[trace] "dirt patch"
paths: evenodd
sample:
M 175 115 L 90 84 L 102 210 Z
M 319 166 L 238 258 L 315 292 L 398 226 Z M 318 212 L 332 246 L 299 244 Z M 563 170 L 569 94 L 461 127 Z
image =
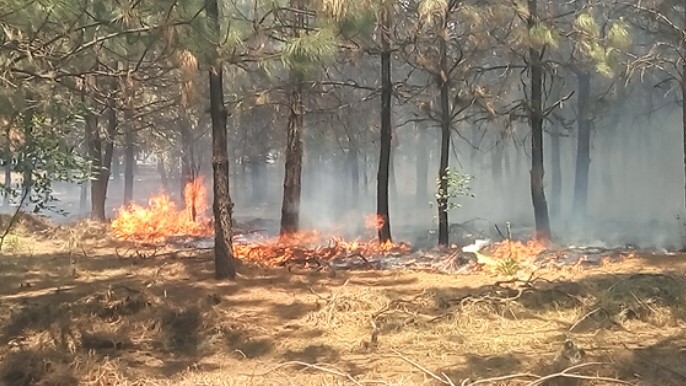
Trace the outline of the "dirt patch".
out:
M 683 335 L 686 283 L 683 272 L 669 264 L 638 275 L 635 260 L 580 272 L 540 271 L 535 277 L 512 280 L 485 275 L 453 276 L 410 271 L 300 272 L 241 265 L 237 281 L 221 284 L 212 280 L 212 257 L 203 252 L 160 253 L 143 257 L 90 246 L 77 263 L 77 275 L 70 275 L 68 260 L 60 250 L 45 250 L 29 255 L 3 257 L 0 290 L 0 383 L 8 385 L 145 384 L 217 385 L 276 384 L 315 385 L 351 385 L 378 382 L 395 385 L 441 385 L 449 379 L 456 384 L 523 372 L 549 378 L 544 384 L 613 384 L 611 378 L 637 385 L 680 385 L 686 383 L 686 340 Z M 537 380 L 533 375 L 482 383 L 496 385 L 525 385 Z M 592 382 L 553 375 L 578 364 L 572 375 L 608 378 Z

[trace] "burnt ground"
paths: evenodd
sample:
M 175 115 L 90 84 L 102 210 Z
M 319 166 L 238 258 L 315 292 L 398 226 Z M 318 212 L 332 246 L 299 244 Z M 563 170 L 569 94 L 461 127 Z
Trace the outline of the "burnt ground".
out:
M 472 384 L 507 385 L 605 385 L 626 383 L 640 385 L 686 385 L 686 255 L 660 256 L 646 253 L 600 267 L 541 270 L 528 280 L 518 281 L 486 274 L 446 275 L 425 272 L 369 270 L 343 271 L 271 268 L 242 264 L 236 282 L 220 283 L 213 280 L 211 253 L 201 250 L 149 250 L 108 240 L 105 229 L 85 222 L 74 228 L 33 229 L 30 223 L 7 240 L 0 261 L 0 384 L 7 385 L 408 385 Z M 572 366 L 565 377 L 553 376 Z

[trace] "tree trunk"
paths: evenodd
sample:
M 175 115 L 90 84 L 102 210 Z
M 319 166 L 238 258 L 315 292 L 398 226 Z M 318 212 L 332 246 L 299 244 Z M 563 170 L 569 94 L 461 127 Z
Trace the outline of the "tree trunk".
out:
M 416 153 L 416 165 L 415 173 L 416 177 L 415 198 L 416 204 L 422 207 L 426 206 L 429 199 L 428 187 L 428 183 L 427 179 L 428 175 L 430 153 L 428 143 L 427 123 L 420 122 L 417 126 L 418 131 Z
M 185 188 L 195 177 L 194 157 L 193 150 L 193 134 L 191 130 L 189 119 L 183 119 L 180 127 L 181 141 L 181 172 L 180 187 L 182 200 L 185 202 L 185 194 L 184 192 Z
M 684 162 L 684 167 L 685 183 L 686 181 L 686 61 L 682 66 L 681 82 L 682 92 L 682 122 L 683 140 Z M 684 203 L 686 207 L 686 184 L 684 192 L 685 194 L 685 199 Z M 683 51 L 686 52 L 686 44 L 685 42 Z M 685 25 L 686 23 L 686 14 L 685 16 Z
M 440 63 L 440 97 L 441 119 L 441 130 L 439 178 L 439 189 L 437 201 L 438 207 L 438 221 L 439 225 L 438 234 L 438 245 L 446 248 L 449 244 L 448 191 L 449 187 L 448 180 L 448 172 L 449 164 L 451 116 L 449 98 L 449 85 L 447 57 L 447 42 L 443 39 L 439 37 Z M 447 16 L 445 14 L 443 28 L 446 28 Z
M 389 211 L 389 176 L 391 145 L 392 140 L 391 113 L 391 100 L 393 88 L 391 76 L 391 59 L 390 36 L 392 25 L 392 21 L 393 3 L 389 0 L 384 0 L 381 23 L 382 30 L 380 35 L 382 48 L 381 55 L 381 78 L 382 83 L 381 98 L 381 121 L 380 144 L 380 152 L 379 165 L 377 179 L 377 217 L 382 223 L 378 230 L 378 236 L 381 243 L 392 242 Z
M 576 219 L 581 220 L 585 219 L 587 206 L 589 169 L 590 165 L 590 146 L 591 124 L 589 111 L 590 99 L 590 74 L 585 72 L 577 75 L 578 85 L 578 96 L 577 100 L 578 110 L 578 135 L 575 178 L 574 197 L 573 212 Z
M 537 49 L 532 47 L 529 51 L 530 60 L 531 86 L 531 92 L 530 123 L 532 131 L 532 150 L 531 189 L 536 231 L 536 238 L 543 241 L 550 240 L 550 228 L 547 205 L 543 184 L 544 170 L 543 145 L 543 97 L 542 82 L 543 78 L 542 53 Z M 530 29 L 534 28 L 538 18 L 537 5 L 537 0 L 528 0 L 528 8 L 529 12 L 528 27 Z
M 552 168 L 551 199 L 551 216 L 554 217 L 560 214 L 561 208 L 562 180 L 561 157 L 560 139 L 561 135 L 559 126 L 555 125 L 551 134 L 551 164 Z
M 32 92 L 27 92 L 25 99 L 26 103 L 25 111 L 23 116 L 24 144 L 26 151 L 32 151 L 33 145 L 33 123 L 35 111 L 35 102 Z M 26 197 L 24 205 L 30 201 L 30 197 L 33 181 L 34 164 L 35 160 L 29 158 L 25 158 L 23 164 L 23 174 L 22 197 Z M 24 157 L 27 157 L 25 153 Z
M 212 123 L 212 145 L 213 187 L 214 197 L 213 208 L 215 232 L 215 278 L 219 280 L 226 279 L 234 279 L 236 275 L 233 259 L 232 242 L 232 212 L 233 206 L 230 195 L 229 176 L 229 166 L 227 144 L 227 112 L 224 104 L 223 87 L 223 65 L 221 60 L 218 56 L 218 47 L 214 47 L 212 66 L 209 71 L 210 99 L 210 112 Z M 208 0 L 206 11 L 211 24 L 213 36 L 220 41 L 219 8 L 216 0 Z
M 290 111 L 288 120 L 287 137 L 287 142 L 285 166 L 284 187 L 280 234 L 285 235 L 297 232 L 299 228 L 299 212 L 301 192 L 302 156 L 303 156 L 302 143 L 303 113 L 301 85 L 295 85 L 289 95 L 289 103 Z
M 125 117 L 124 160 L 125 165 L 124 176 L 124 204 L 128 204 L 133 201 L 134 170 L 135 166 L 135 138 L 133 117 L 133 112 L 128 105 L 124 112 Z
M 304 113 L 302 97 L 302 75 L 292 69 L 289 75 L 291 89 L 289 93 L 289 114 L 287 130 L 287 139 L 283 197 L 281 213 L 280 235 L 283 236 L 297 232 L 299 228 L 299 214 L 301 195 L 301 185 L 303 154 L 302 136 Z M 301 29 L 305 27 L 304 6 L 303 0 L 291 0 L 291 8 L 296 10 L 294 27 L 292 34 L 295 38 L 300 36 Z
M 106 134 L 104 140 L 99 134 L 97 117 L 89 113 L 86 117 L 86 137 L 90 143 L 90 155 L 97 170 L 97 174 L 91 184 L 91 219 L 98 221 L 106 221 L 107 219 L 105 206 L 111 167 L 114 143 L 113 138 L 116 132 L 118 124 L 114 99 L 110 97 L 107 101 L 107 107 L 106 111 L 107 125 Z
M 4 168 L 4 187 L 5 189 L 3 193 L 3 207 L 9 207 L 10 203 L 10 196 L 12 181 L 12 169 L 13 171 L 12 162 L 13 158 L 11 145 L 10 141 L 11 131 L 11 125 L 8 123 L 5 129 L 5 138 L 6 142 L 4 148 L 4 159 L 5 163 Z

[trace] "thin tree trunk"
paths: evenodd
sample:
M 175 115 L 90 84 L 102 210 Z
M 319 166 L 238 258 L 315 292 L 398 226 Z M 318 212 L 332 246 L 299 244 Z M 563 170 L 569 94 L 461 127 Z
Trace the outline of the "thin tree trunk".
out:
M 560 214 L 561 208 L 562 180 L 561 158 L 560 137 L 560 129 L 557 124 L 553 127 L 553 131 L 551 134 L 551 164 L 552 168 L 551 197 L 551 216 L 554 217 Z
M 287 142 L 285 166 L 284 187 L 280 234 L 285 235 L 297 232 L 299 228 L 299 212 L 301 192 L 302 157 L 303 153 L 302 146 L 303 109 L 302 102 L 302 91 L 300 85 L 295 85 L 293 90 L 289 93 L 289 101 L 290 109 L 287 132 Z
M 301 193 L 301 184 L 303 157 L 302 137 L 304 108 L 302 98 L 302 75 L 291 69 L 289 76 L 291 89 L 289 93 L 289 114 L 287 130 L 287 139 L 283 197 L 281 213 L 280 235 L 283 236 L 297 232 L 299 228 L 299 221 Z M 295 20 L 295 26 L 292 33 L 294 37 L 300 36 L 301 29 L 305 27 L 304 6 L 303 0 L 291 0 L 291 8 L 296 9 Z
M 392 21 L 393 3 L 389 0 L 385 0 L 383 5 L 381 25 L 382 29 L 381 36 L 381 43 L 382 47 L 381 56 L 381 78 L 382 83 L 381 98 L 381 118 L 380 151 L 379 165 L 377 179 L 377 217 L 382 223 L 378 230 L 378 236 L 381 243 L 392 242 L 389 211 L 389 173 L 390 163 L 392 134 L 391 119 L 391 100 L 393 88 L 391 76 L 391 59 L 390 36 L 392 25 Z
M 214 197 L 213 208 L 215 231 L 215 278 L 219 280 L 226 279 L 234 279 L 236 275 L 233 258 L 232 245 L 232 212 L 233 206 L 230 195 L 229 176 L 229 165 L 227 145 L 227 112 L 224 104 L 223 85 L 223 65 L 221 60 L 218 56 L 218 46 L 214 52 L 212 66 L 209 71 L 210 99 L 210 111 L 212 123 L 212 145 L 213 187 Z M 206 11 L 210 21 L 214 38 L 218 39 L 216 45 L 221 39 L 219 20 L 219 8 L 216 0 L 208 0 Z
M 585 219 L 587 207 L 588 187 L 588 183 L 590 163 L 590 147 L 591 123 L 589 110 L 590 100 L 590 82 L 591 78 L 589 73 L 584 72 L 577 75 L 578 83 L 578 96 L 577 100 L 578 110 L 578 135 L 576 165 L 573 212 L 575 218 L 581 220 Z
M 182 200 L 185 202 L 185 194 L 184 192 L 185 188 L 195 177 L 194 157 L 193 150 L 193 136 L 190 125 L 190 120 L 186 118 L 183 119 L 180 127 L 181 141 L 181 172 L 180 187 Z
M 10 196 L 12 181 L 12 163 L 13 157 L 10 138 L 11 134 L 11 125 L 8 123 L 5 129 L 5 138 L 6 142 L 4 148 L 5 155 L 4 156 L 5 165 L 4 168 L 4 181 L 5 189 L 3 193 L 3 207 L 9 207 L 10 203 Z
M 682 68 L 682 77 L 681 81 L 682 91 L 682 120 L 683 128 L 682 126 L 683 134 L 683 140 L 684 160 L 684 164 L 685 182 L 686 180 L 686 64 L 684 64 Z M 685 186 L 685 196 L 686 194 L 686 184 Z M 685 204 L 686 206 L 686 199 Z
M 547 205 L 543 184 L 544 170 L 543 143 L 543 95 L 542 84 L 543 78 L 542 53 L 537 49 L 532 47 L 529 51 L 530 60 L 531 86 L 531 96 L 530 121 L 532 132 L 532 151 L 531 190 L 534 213 L 536 232 L 536 238 L 543 241 L 550 240 L 550 228 Z M 534 28 L 538 18 L 537 5 L 537 0 L 528 0 L 528 8 L 529 12 L 528 27 L 530 29 Z
M 135 160 L 135 138 L 133 117 L 133 112 L 128 105 L 124 113 L 125 117 L 124 152 L 124 162 L 125 166 L 124 175 L 124 204 L 127 204 L 133 201 L 134 176 Z
M 440 62 L 440 97 L 441 119 L 441 130 L 439 178 L 439 189 L 437 201 L 438 207 L 438 221 L 439 225 L 438 234 L 438 245 L 446 248 L 449 244 L 448 191 L 449 187 L 448 180 L 449 156 L 450 156 L 451 116 L 449 98 L 449 85 L 447 55 L 447 43 L 443 38 L 439 38 Z M 446 28 L 447 15 L 444 15 L 443 28 Z
M 35 102 L 33 94 L 31 92 L 27 92 L 25 99 L 26 103 L 26 109 L 23 117 L 24 143 L 26 150 L 31 151 L 33 144 L 33 123 L 35 112 Z M 34 162 L 34 159 L 24 159 L 23 183 L 22 188 L 23 192 L 23 196 L 26 196 L 26 201 L 30 203 L 30 194 L 33 183 Z
M 88 193 L 89 189 L 88 188 L 89 184 L 85 181 L 83 181 L 79 184 L 80 186 L 79 213 L 82 215 L 86 213 L 88 209 Z M 85 130 L 84 135 L 84 139 L 83 143 L 81 147 L 82 155 L 86 158 L 88 157 L 89 145 L 88 139 L 86 137 L 88 130 Z
M 115 107 L 114 99 L 110 97 L 107 101 L 107 107 L 106 111 L 107 125 L 106 134 L 104 139 L 99 135 L 98 128 L 98 121 L 96 116 L 89 113 L 86 117 L 87 138 L 90 143 L 90 156 L 98 170 L 96 177 L 92 182 L 91 187 L 91 219 L 98 221 L 106 221 L 107 219 L 105 208 L 114 144 L 112 139 L 117 129 L 118 123 Z

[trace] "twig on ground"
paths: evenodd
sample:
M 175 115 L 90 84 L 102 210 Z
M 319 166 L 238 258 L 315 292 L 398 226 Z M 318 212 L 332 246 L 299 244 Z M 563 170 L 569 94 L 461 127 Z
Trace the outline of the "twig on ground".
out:
M 596 376 L 589 376 L 573 373 L 572 372 L 586 367 L 603 365 L 607 364 L 600 362 L 589 362 L 578 364 L 570 367 L 557 373 L 542 376 L 531 373 L 519 373 L 471 381 L 467 378 L 461 382 L 460 386 L 472 386 L 488 384 L 521 378 L 536 378 L 528 383 L 524 386 L 538 386 L 549 380 L 557 378 L 567 378 L 594 381 L 600 381 L 613 384 L 628 385 L 634 385 L 633 383 L 615 378 Z M 439 375 L 433 372 L 394 349 L 390 349 L 394 354 L 401 359 L 442 384 L 450 386 L 457 386 L 444 372 Z
M 394 349 L 391 349 L 391 351 L 404 361 L 410 364 L 414 367 L 443 384 L 451 386 L 455 386 L 452 380 L 449 379 L 446 374 L 442 373 L 441 372 L 441 376 L 437 375 L 411 359 Z
M 279 364 L 264 372 L 259 374 L 254 374 L 257 376 L 262 377 L 282 368 L 292 366 L 298 366 L 303 367 L 307 369 L 313 369 L 322 372 L 342 377 L 348 379 L 352 383 L 357 386 L 363 386 L 363 384 L 358 381 L 350 374 L 337 369 L 315 364 L 299 361 L 290 361 L 283 363 Z
M 570 367 L 560 372 L 541 377 L 534 381 L 528 383 L 524 386 L 535 386 L 540 385 L 549 380 L 557 378 L 568 378 L 584 380 L 590 380 L 607 382 L 616 384 L 629 385 L 634 385 L 633 383 L 614 378 L 595 376 L 588 376 L 571 373 L 570 372 L 581 368 L 600 365 L 604 365 L 607 363 L 597 362 L 589 362 L 585 363 L 579 364 Z
M 482 379 L 474 381 L 471 381 L 468 379 L 463 380 L 460 385 L 463 386 L 473 386 L 491 383 L 504 381 L 521 378 L 539 378 L 539 376 L 531 373 L 518 373 L 502 376 Z

